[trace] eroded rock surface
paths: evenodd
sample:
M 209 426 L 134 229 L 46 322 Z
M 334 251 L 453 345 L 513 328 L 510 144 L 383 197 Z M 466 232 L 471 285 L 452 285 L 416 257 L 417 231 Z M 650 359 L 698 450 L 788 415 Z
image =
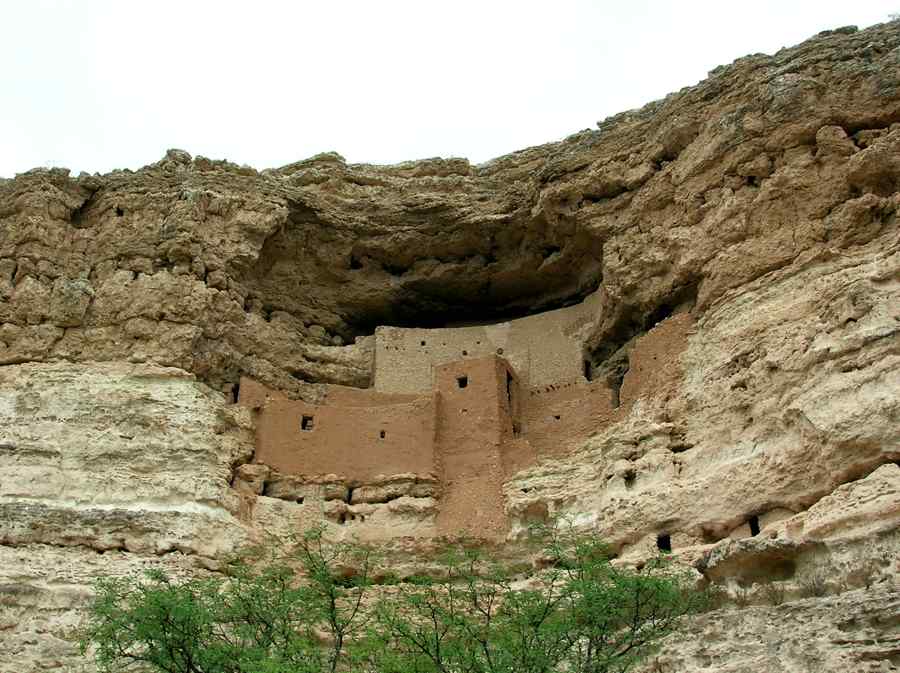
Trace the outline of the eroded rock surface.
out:
M 64 668 L 78 659 L 65 637 L 89 597 L 91 578 L 159 565 L 178 573 L 213 572 L 225 556 L 246 543 L 283 539 L 319 520 L 338 538 L 354 534 L 427 559 L 441 489 L 420 475 L 388 474 L 361 485 L 334 475 L 299 480 L 254 462 L 253 412 L 233 404 L 241 374 L 291 396 L 310 395 L 316 384 L 372 385 L 375 325 L 431 326 L 505 319 L 573 303 L 597 290 L 596 311 L 585 328 L 587 372 L 607 380 L 621 403 L 615 416 L 582 446 L 510 474 L 503 487 L 511 541 L 530 522 L 563 515 L 611 540 L 623 562 L 641 562 L 664 544 L 727 597 L 726 604 L 668 642 L 648 671 L 887 671 L 899 669 L 900 466 L 900 23 L 859 31 L 841 29 L 772 56 L 751 56 L 714 70 L 706 81 L 566 139 L 474 166 L 462 159 L 437 159 L 385 167 L 348 164 L 332 154 L 261 172 L 174 151 L 145 169 L 73 178 L 64 169 L 36 170 L 0 183 L 0 648 L 3 673 Z M 678 352 L 648 350 L 641 339 L 689 315 L 691 328 Z

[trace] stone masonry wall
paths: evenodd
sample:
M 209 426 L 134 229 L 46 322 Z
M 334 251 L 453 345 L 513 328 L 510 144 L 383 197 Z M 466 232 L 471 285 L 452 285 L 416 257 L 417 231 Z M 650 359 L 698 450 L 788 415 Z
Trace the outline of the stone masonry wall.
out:
M 575 380 L 583 374 L 582 354 L 584 341 L 580 331 L 587 326 L 596 309 L 598 295 L 592 295 L 579 304 L 510 321 L 487 325 L 426 329 L 379 327 L 376 331 L 374 387 L 383 392 L 413 393 L 430 390 L 434 366 L 467 358 L 500 355 L 509 361 L 521 379 L 529 385 L 543 385 Z

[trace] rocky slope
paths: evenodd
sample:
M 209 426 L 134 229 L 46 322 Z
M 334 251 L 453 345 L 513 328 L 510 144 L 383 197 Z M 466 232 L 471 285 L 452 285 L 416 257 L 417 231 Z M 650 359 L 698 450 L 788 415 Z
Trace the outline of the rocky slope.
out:
M 182 573 L 214 571 L 221 557 L 247 543 L 287 533 L 321 517 L 326 500 L 297 503 L 256 493 L 234 475 L 253 455 L 253 418 L 231 403 L 241 374 L 296 395 L 299 381 L 369 386 L 372 331 L 377 324 L 432 326 L 457 321 L 502 319 L 572 303 L 599 288 L 600 300 L 585 349 L 595 375 L 621 379 L 634 340 L 673 313 L 690 313 L 693 327 L 675 370 L 578 451 L 516 474 L 505 484 L 507 510 L 517 525 L 562 514 L 610 539 L 625 560 L 641 561 L 665 534 L 680 557 L 731 596 L 726 607 L 691 623 L 692 634 L 671 639 L 647 671 L 900 671 L 900 229 L 900 23 L 834 31 L 772 56 L 750 56 L 713 71 L 706 81 L 564 140 L 473 166 L 461 159 L 436 159 L 392 166 L 349 165 L 332 154 L 263 172 L 175 152 L 142 170 L 73 178 L 64 169 L 35 170 L 0 185 L 0 672 L 60 669 L 78 660 L 63 637 L 88 597 L 91 577 L 161 564 Z M 427 547 L 411 523 L 394 543 L 397 550 Z

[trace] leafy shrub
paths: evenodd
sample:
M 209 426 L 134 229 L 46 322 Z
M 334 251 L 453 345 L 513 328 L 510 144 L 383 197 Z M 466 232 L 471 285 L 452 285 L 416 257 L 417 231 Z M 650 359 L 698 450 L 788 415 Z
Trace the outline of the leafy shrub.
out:
M 232 564 L 227 576 L 176 582 L 157 570 L 140 579 L 102 579 L 80 638 L 84 653 L 91 649 L 100 672 L 143 670 L 170 673 L 315 673 L 345 671 L 360 673 L 597 673 L 626 670 L 649 655 L 663 637 L 674 630 L 682 617 L 702 607 L 703 597 L 663 558 L 635 571 L 613 565 L 606 547 L 590 537 L 549 532 L 543 553 L 546 567 L 526 580 L 517 579 L 500 563 L 465 545 L 447 549 L 436 573 L 381 587 L 376 598 L 371 581 L 372 555 L 358 545 L 328 545 L 320 528 L 307 533 L 289 558 L 255 567 L 244 562 Z

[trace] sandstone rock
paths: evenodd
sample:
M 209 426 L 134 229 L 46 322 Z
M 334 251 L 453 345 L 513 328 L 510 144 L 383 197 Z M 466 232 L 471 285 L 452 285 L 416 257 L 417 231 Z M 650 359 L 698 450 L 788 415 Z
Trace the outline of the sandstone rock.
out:
M 266 480 L 269 476 L 271 471 L 268 466 L 260 464 L 245 464 L 239 466 L 235 471 L 233 485 L 237 491 L 251 495 L 262 495 L 264 491 Z
M 175 549 L 213 558 L 234 549 L 246 535 L 236 519 L 240 499 L 229 486 L 232 464 L 247 458 L 252 450 L 252 436 L 235 416 L 247 413 L 243 409 L 223 407 L 221 397 L 183 371 L 154 365 L 38 363 L 0 368 L 0 474 L 0 543 L 15 546 L 40 543 L 158 554 Z

